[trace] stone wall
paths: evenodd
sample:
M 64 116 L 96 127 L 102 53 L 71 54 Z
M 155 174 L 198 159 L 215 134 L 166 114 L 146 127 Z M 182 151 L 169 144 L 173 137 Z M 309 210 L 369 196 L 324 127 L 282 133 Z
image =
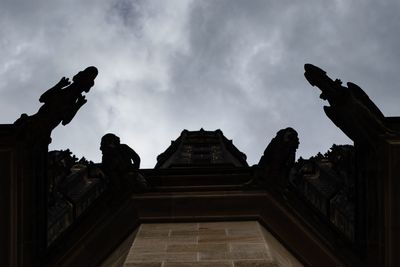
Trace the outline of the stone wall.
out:
M 124 267 L 167 267 L 200 266 L 231 267 L 264 266 L 268 267 L 287 266 L 302 266 L 274 237 L 255 221 L 242 221 L 240 222 L 217 222 L 183 223 L 143 224 L 140 227 L 135 239 L 125 260 Z

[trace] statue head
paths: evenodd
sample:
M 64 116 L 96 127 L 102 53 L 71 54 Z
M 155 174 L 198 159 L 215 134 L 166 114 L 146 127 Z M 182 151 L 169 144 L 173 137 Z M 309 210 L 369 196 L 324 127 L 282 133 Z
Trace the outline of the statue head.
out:
M 103 153 L 108 151 L 114 149 L 120 145 L 120 138 L 114 134 L 110 133 L 107 133 L 102 137 L 101 142 L 100 149 Z
M 79 86 L 81 86 L 83 91 L 88 92 L 89 92 L 90 88 L 94 85 L 94 80 L 97 76 L 98 75 L 98 71 L 96 67 L 92 66 L 88 67 L 84 70 L 77 73 L 72 79 L 74 83 L 79 84 Z
M 281 141 L 281 142 L 285 144 L 290 148 L 294 150 L 296 150 L 297 149 L 299 145 L 299 141 L 298 134 L 293 128 L 289 127 L 288 128 L 282 129 L 277 132 L 276 139 Z

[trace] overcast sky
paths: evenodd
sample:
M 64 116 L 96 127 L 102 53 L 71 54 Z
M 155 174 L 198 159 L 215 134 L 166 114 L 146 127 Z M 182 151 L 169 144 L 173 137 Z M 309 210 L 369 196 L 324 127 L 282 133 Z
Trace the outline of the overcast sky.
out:
M 400 115 L 400 74 L 400 0 L 344 0 L 328 1 L 240 0 L 178 1 L 90 0 L 38 1 L 0 0 L 0 99 L 1 123 L 13 123 L 22 113 L 35 114 L 40 106 L 38 99 L 43 92 L 54 85 L 63 76 L 70 77 L 91 64 L 100 69 L 95 86 L 87 95 L 88 103 L 81 108 L 71 123 L 53 130 L 51 149 L 70 149 L 79 157 L 84 156 L 96 162 L 102 160 L 99 145 L 102 134 L 112 132 L 137 151 L 142 160 L 142 168 L 153 168 L 157 155 L 164 151 L 183 129 L 198 130 L 202 127 L 206 130 L 220 129 L 242 151 L 247 154 L 249 165 L 257 163 L 267 145 L 279 129 L 291 126 L 299 132 L 300 144 L 297 155 L 307 157 L 327 150 L 333 143 L 342 144 L 351 142 L 324 114 L 318 89 L 310 86 L 303 76 L 303 63 L 312 63 L 326 70 L 330 77 L 353 82 L 360 85 L 386 116 Z

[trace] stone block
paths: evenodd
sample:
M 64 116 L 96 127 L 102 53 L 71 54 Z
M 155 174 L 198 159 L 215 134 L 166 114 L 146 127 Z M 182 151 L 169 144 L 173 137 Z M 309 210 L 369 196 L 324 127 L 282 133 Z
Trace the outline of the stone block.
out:
M 163 266 L 164 267 L 233 267 L 232 262 L 228 261 L 214 261 L 212 262 L 165 262 Z
M 140 225 L 141 229 L 142 230 L 161 230 L 165 229 L 172 230 L 197 230 L 198 228 L 198 223 L 148 223 Z
M 125 267 L 160 267 L 162 266 L 162 262 L 143 262 L 141 263 L 126 263 L 122 266 Z
M 195 236 L 178 236 L 176 237 L 157 237 L 141 238 L 137 238 L 135 241 L 134 245 L 152 244 L 157 243 L 171 244 L 174 243 L 197 243 L 197 237 Z
M 230 221 L 226 222 L 209 222 L 199 223 L 199 229 L 246 229 L 259 228 L 258 222 L 256 221 Z
M 279 266 L 270 261 L 266 260 L 241 260 L 237 261 L 234 261 L 233 263 L 233 267 L 277 267 Z M 284 267 L 283 265 L 282 267 Z
M 200 261 L 207 260 L 232 260 L 251 259 L 262 259 L 266 260 L 267 259 L 269 260 L 270 258 L 268 254 L 263 252 L 251 251 L 244 251 L 240 252 L 200 252 L 199 255 L 199 259 Z
M 169 244 L 167 247 L 167 252 L 208 252 L 206 251 L 215 252 L 228 252 L 229 248 L 227 244 L 209 243 L 204 243 L 202 244 Z
M 138 253 L 128 254 L 127 258 L 126 259 L 126 263 L 137 262 L 150 262 L 169 261 L 173 261 L 177 262 L 182 261 L 196 261 L 197 259 L 197 253 L 165 253 L 162 252 L 158 253 Z
M 231 253 L 232 252 L 238 252 L 242 251 L 246 252 L 251 251 L 259 252 L 268 253 L 268 250 L 266 244 L 262 243 L 232 243 L 230 244 L 229 244 Z
M 171 236 L 188 236 L 207 235 L 226 235 L 226 230 L 224 229 L 201 229 L 197 230 L 171 230 Z
M 249 236 L 251 237 L 243 236 L 233 236 L 213 235 L 199 235 L 198 238 L 198 242 L 201 243 L 263 243 L 264 241 L 263 237 L 261 236 Z
M 247 229 L 229 228 L 226 230 L 227 234 L 227 235 L 232 236 L 245 236 L 249 237 L 256 236 L 262 236 L 261 230 L 257 228 L 253 228 Z

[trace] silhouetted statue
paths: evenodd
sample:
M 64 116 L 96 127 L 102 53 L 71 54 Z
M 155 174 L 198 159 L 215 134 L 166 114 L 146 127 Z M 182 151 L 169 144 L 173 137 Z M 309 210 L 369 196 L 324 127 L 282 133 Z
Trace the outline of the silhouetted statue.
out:
M 299 145 L 299 141 L 297 132 L 292 128 L 289 127 L 284 129 L 279 130 L 276 135 L 271 141 L 266 148 L 256 168 L 259 170 L 260 179 L 268 183 L 283 186 L 287 185 L 289 173 L 295 162 L 295 154 L 297 149 Z
M 140 165 L 140 156 L 131 148 L 128 145 L 120 143 L 120 138 L 112 133 L 108 133 L 102 137 L 100 149 L 102 152 L 102 168 L 105 174 L 109 177 L 111 189 L 116 192 L 125 190 L 138 192 L 147 190 L 150 187 L 144 177 L 138 173 Z
M 51 142 L 50 136 L 53 129 L 61 123 L 64 125 L 68 124 L 73 118 L 77 112 L 87 101 L 85 97 L 82 93 L 85 92 L 87 93 L 94 84 L 94 80 L 99 72 L 96 67 L 91 66 L 82 71 L 81 71 L 74 76 L 71 83 L 68 78 L 63 77 L 56 85 L 48 90 L 40 97 L 39 101 L 43 104 L 35 115 L 29 116 L 26 114 L 22 114 L 21 116 L 14 124 L 20 127 L 22 131 L 29 131 L 29 133 L 33 139 L 46 139 Z
M 384 122 L 385 117 L 376 105 L 372 102 L 364 91 L 358 86 L 350 82 L 347 83 L 347 87 L 342 86 L 342 82 L 338 79 L 334 81 L 327 76 L 325 71 L 311 64 L 305 64 L 305 76 L 312 86 L 316 86 L 322 91 L 320 98 L 329 102 L 330 106 L 325 106 L 324 110 L 326 114 L 348 137 L 354 141 L 375 144 L 377 136 L 394 133 Z

